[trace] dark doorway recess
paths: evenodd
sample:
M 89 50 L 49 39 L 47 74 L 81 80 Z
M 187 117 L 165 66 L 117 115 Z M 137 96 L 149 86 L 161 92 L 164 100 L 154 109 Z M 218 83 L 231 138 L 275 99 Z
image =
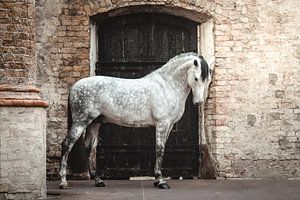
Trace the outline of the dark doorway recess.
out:
M 141 77 L 160 67 L 172 57 L 183 52 L 197 52 L 197 24 L 184 18 L 161 14 L 151 13 L 141 13 L 110 18 L 98 23 L 98 61 L 96 65 L 96 75 L 103 75 L 127 78 L 136 78 Z M 155 161 L 155 128 L 130 128 L 122 127 L 111 124 L 101 126 L 98 140 L 97 153 L 97 171 L 103 178 L 120 179 L 136 176 L 153 176 L 153 169 Z M 191 95 L 186 104 L 186 110 L 183 117 L 174 127 L 166 145 L 166 151 L 163 163 L 163 170 L 164 176 L 177 177 L 181 176 L 187 178 L 198 176 L 199 166 L 199 146 L 198 123 L 198 114 L 197 109 L 192 105 Z

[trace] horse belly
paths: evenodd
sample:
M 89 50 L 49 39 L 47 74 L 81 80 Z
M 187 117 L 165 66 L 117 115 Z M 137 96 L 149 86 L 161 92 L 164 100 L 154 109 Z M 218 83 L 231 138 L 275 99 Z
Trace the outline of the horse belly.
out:
M 130 98 L 129 96 L 121 98 L 113 98 L 113 101 L 107 101 L 103 107 L 102 108 L 101 113 L 107 122 L 112 123 L 123 126 L 132 127 L 145 127 L 154 125 L 154 122 L 151 111 L 151 108 L 146 98 L 142 98 L 137 101 L 136 98 Z
M 121 126 L 132 127 L 144 127 L 153 126 L 154 124 L 154 122 L 150 112 L 142 112 L 130 110 L 121 110 L 118 112 L 108 113 L 104 113 L 103 115 L 106 122 L 113 123 Z
M 137 80 L 115 79 L 112 78 L 111 80 L 105 81 L 100 85 L 98 85 L 98 91 L 97 91 L 99 98 L 97 98 L 97 103 L 103 117 L 104 117 L 105 121 L 119 125 L 130 127 L 143 127 L 150 126 L 154 124 L 152 115 L 151 111 L 151 107 L 149 97 L 151 93 L 149 84 L 145 83 L 141 80 Z

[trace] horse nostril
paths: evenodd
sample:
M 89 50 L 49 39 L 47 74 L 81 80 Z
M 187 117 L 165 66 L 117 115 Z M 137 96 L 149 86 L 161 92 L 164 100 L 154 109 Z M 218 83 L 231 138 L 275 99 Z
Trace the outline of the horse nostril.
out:
M 200 106 L 201 103 L 200 102 L 196 102 L 195 105 L 196 106 Z

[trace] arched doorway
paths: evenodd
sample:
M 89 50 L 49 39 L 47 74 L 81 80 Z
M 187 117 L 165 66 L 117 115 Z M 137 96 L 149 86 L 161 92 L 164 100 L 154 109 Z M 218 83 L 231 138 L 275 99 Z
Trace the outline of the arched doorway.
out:
M 152 13 L 140 13 L 119 16 L 97 21 L 98 31 L 98 61 L 96 64 L 96 75 L 104 75 L 129 78 L 137 78 L 145 75 L 161 66 L 172 57 L 183 52 L 197 52 L 197 23 L 184 18 L 164 14 Z M 127 128 L 118 126 L 111 124 L 107 124 L 100 129 L 99 140 L 97 148 L 97 171 L 104 178 L 127 178 L 133 176 L 153 176 L 153 168 L 155 160 L 155 133 L 154 128 Z M 192 104 L 190 97 L 186 105 L 186 110 L 182 120 L 175 125 L 166 146 L 166 151 L 163 166 L 164 175 L 174 177 L 191 177 L 198 176 L 199 168 L 199 145 L 198 122 L 198 111 Z

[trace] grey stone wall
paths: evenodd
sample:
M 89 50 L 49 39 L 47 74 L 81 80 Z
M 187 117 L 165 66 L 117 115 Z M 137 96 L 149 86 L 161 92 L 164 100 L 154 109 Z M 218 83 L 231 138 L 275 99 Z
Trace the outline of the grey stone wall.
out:
M 34 199 L 46 196 L 46 126 L 46 112 L 45 108 L 39 107 L 0 107 L 0 186 L 2 190 L 0 192 L 0 199 L 23 199 L 21 200 L 30 199 Z

